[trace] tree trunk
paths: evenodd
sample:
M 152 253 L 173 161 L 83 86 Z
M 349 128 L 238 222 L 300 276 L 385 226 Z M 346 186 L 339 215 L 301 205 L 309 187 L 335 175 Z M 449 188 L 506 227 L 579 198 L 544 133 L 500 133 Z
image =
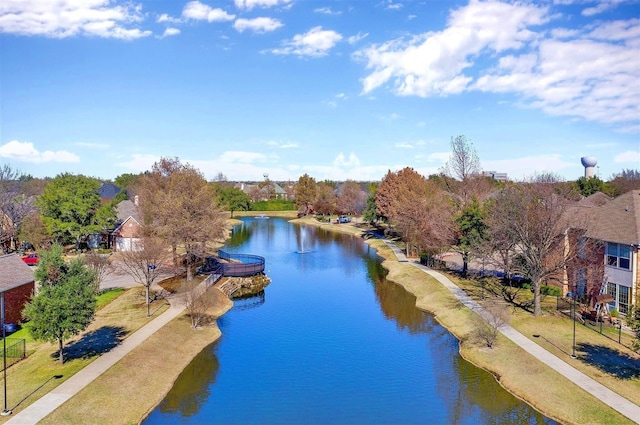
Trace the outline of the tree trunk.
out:
M 150 296 L 149 298 L 150 292 L 150 285 L 148 282 L 146 286 L 145 285 L 146 293 L 146 297 L 147 313 L 147 317 L 150 317 Z
M 539 316 L 542 314 L 541 305 L 541 293 L 540 289 L 541 285 L 541 281 L 540 279 L 536 279 L 534 283 L 534 310 L 533 312 L 534 316 Z
M 463 264 L 462 271 L 462 276 L 465 277 L 467 276 L 468 267 L 469 253 L 467 252 L 463 252 L 462 255 Z
M 64 363 L 63 345 L 63 341 L 61 337 L 59 340 L 58 338 L 59 348 L 59 360 L 61 365 L 65 364 Z

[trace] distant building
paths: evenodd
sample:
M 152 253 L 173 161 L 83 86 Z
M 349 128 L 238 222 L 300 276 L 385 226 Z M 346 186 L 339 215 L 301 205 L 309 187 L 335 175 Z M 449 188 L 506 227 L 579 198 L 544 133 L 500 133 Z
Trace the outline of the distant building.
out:
M 508 179 L 507 173 L 499 173 L 495 171 L 482 171 L 482 176 L 494 178 L 497 181 L 507 181 Z

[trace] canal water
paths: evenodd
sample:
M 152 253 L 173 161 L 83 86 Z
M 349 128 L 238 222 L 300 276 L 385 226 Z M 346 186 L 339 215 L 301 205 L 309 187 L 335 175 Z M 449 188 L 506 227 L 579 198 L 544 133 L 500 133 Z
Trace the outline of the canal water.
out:
M 247 218 L 234 231 L 224 249 L 229 252 L 260 255 L 266 258 L 267 274 L 273 279 L 262 295 L 234 302 L 234 307 L 218 320 L 223 336 L 206 349 L 184 370 L 167 396 L 143 423 L 147 425 L 184 423 L 190 424 L 554 424 L 550 420 L 501 388 L 491 375 L 475 367 L 459 356 L 457 341 L 428 314 L 415 308 L 415 298 L 401 287 L 386 280 L 380 257 L 359 238 L 330 232 L 310 226 L 295 225 L 278 218 L 261 219 Z

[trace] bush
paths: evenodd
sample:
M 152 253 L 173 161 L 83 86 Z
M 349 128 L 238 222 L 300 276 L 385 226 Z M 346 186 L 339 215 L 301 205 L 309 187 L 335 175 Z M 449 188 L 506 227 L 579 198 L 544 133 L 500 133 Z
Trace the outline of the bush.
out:
M 251 211 L 295 211 L 296 207 L 294 201 L 280 200 L 270 200 L 268 201 L 259 201 L 251 203 Z
M 540 288 L 541 290 L 541 294 L 544 295 L 557 296 L 561 296 L 562 294 L 562 290 L 556 286 L 544 285 Z

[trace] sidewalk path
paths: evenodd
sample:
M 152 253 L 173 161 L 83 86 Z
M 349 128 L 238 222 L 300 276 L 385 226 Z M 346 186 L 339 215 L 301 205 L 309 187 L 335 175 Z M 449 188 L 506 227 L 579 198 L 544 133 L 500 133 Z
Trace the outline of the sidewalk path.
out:
M 128 337 L 119 345 L 110 351 L 102 355 L 47 394 L 11 418 L 6 425 L 32 425 L 41 420 L 89 384 L 162 327 L 180 314 L 185 309 L 182 303 L 172 302 L 169 309 Z
M 509 325 L 500 326 L 500 332 L 523 349 L 545 364 L 564 376 L 578 386 L 636 423 L 640 425 L 640 407 L 586 375 L 529 339 Z M 485 319 L 491 314 L 444 275 L 418 263 L 412 262 L 410 264 L 432 276 L 456 296 L 462 304 L 474 311 Z M 394 252 L 399 262 L 409 262 L 403 252 L 394 244 L 386 240 L 382 239 Z

